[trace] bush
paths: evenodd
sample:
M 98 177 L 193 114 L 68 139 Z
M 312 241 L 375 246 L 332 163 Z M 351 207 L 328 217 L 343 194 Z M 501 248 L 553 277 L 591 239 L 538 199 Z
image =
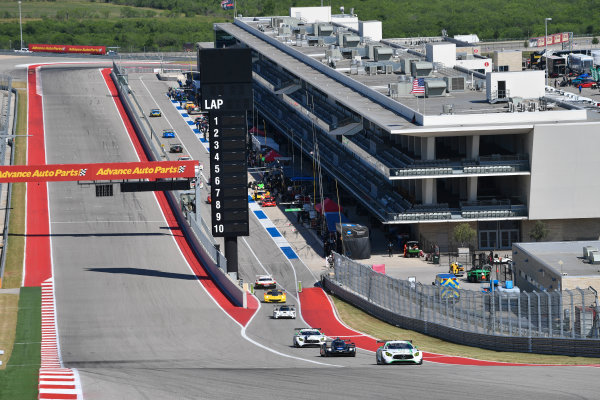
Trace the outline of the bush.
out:
M 543 221 L 537 220 L 532 230 L 530 231 L 529 236 L 537 242 L 542 240 L 546 238 L 549 234 L 549 230 L 546 225 Z
M 454 241 L 460 244 L 460 247 L 466 247 L 471 245 L 475 238 L 477 234 L 476 230 L 471 227 L 469 223 L 460 223 L 454 228 L 453 235 Z

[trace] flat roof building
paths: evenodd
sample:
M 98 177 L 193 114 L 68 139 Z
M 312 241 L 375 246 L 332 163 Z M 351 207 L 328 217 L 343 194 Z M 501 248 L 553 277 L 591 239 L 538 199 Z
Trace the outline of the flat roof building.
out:
M 291 16 L 236 18 L 234 23 L 215 23 L 215 47 L 242 46 L 252 48 L 255 110 L 306 157 L 317 157 L 323 171 L 336 180 L 376 218 L 386 225 L 402 225 L 416 238 L 422 237 L 447 249 L 449 235 L 457 222 L 469 222 L 478 232 L 478 248 L 483 249 L 510 249 L 513 242 L 527 240 L 534 220 L 546 220 L 552 228 L 548 239 L 598 239 L 600 232 L 600 182 L 597 178 L 600 143 L 600 114 L 594 101 L 545 86 L 542 71 L 493 72 L 492 60 L 469 51 L 462 61 L 438 63 L 433 55 L 428 59 L 423 45 L 439 39 L 415 40 L 416 47 L 403 40 L 361 38 L 359 31 L 332 21 L 330 7 L 310 7 L 304 18 L 302 8 L 295 7 Z M 445 60 L 457 51 L 453 45 L 444 44 L 439 57 Z
M 583 255 L 585 247 L 600 249 L 600 241 L 571 241 L 569 242 L 547 242 L 513 243 L 512 259 L 515 283 L 521 290 L 529 291 L 564 290 L 580 288 L 585 290 L 590 286 L 600 291 L 600 264 L 590 263 Z

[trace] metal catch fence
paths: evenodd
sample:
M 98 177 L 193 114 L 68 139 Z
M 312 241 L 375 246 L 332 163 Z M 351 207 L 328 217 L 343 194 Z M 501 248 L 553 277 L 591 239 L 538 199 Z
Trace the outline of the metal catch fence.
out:
M 513 293 L 497 291 L 483 292 L 428 285 L 398 279 L 376 272 L 369 266 L 361 264 L 339 254 L 334 254 L 334 274 L 328 278 L 346 290 L 350 290 L 363 299 L 394 314 L 440 325 L 462 331 L 490 335 L 535 338 L 600 339 L 598 318 L 600 311 L 597 295 L 592 289 L 580 289 L 549 292 Z

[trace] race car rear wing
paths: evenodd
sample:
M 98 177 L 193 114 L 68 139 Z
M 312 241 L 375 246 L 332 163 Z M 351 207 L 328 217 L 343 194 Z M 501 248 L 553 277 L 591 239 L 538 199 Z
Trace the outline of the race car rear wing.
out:
M 321 328 L 316 328 L 306 327 L 303 327 L 299 328 L 294 328 L 294 330 L 312 329 L 319 330 L 320 332 Z
M 377 343 L 386 343 L 392 341 L 404 341 L 408 342 L 412 344 L 412 340 L 396 339 L 392 339 L 388 340 L 377 340 Z

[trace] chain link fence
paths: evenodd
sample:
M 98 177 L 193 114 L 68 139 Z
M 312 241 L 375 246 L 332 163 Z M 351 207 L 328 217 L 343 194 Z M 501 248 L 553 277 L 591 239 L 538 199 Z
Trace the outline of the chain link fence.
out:
M 396 315 L 437 325 L 459 331 L 498 336 L 534 338 L 600 339 L 598 317 L 600 311 L 596 292 L 592 289 L 580 289 L 549 292 L 513 293 L 499 291 L 483 292 L 450 288 L 443 286 L 423 285 L 419 283 L 398 279 L 373 271 L 371 267 L 361 264 L 339 254 L 335 254 L 333 272 L 327 279 L 340 288 L 351 292 L 367 302 Z

